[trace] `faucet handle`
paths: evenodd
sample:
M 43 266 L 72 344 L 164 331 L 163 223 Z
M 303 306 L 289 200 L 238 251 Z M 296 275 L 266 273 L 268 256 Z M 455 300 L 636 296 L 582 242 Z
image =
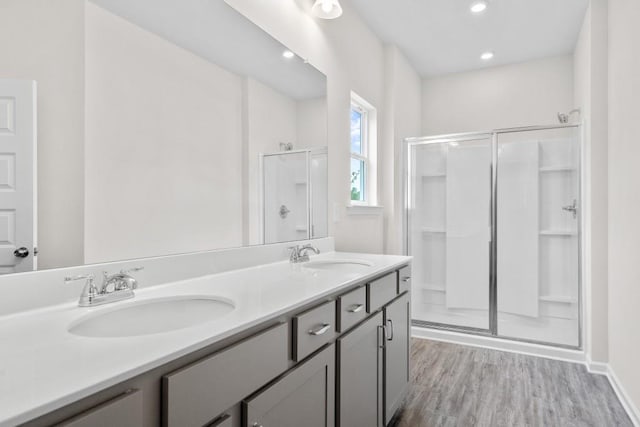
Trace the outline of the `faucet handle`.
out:
M 91 303 L 91 301 L 99 292 L 94 282 L 95 276 L 94 274 L 86 274 L 84 275 L 68 276 L 64 278 L 65 283 L 81 280 L 86 280 L 86 283 L 82 291 L 80 298 L 79 305 L 84 306 Z
M 82 280 L 85 279 L 88 281 L 92 281 L 96 278 L 94 274 L 84 274 L 86 275 L 66 276 L 63 280 L 67 283 L 74 281 Z

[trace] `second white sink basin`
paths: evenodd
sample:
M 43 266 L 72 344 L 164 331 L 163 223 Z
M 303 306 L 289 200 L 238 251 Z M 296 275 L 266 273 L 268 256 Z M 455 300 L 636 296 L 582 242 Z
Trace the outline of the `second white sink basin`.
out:
M 220 318 L 232 312 L 236 308 L 232 301 L 220 298 L 204 296 L 181 296 L 144 300 L 129 304 L 125 306 L 102 309 L 98 312 L 89 314 L 72 323 L 69 328 L 69 332 L 75 335 L 90 337 L 127 337 L 162 333 L 186 328 Z
M 338 259 L 336 260 L 322 260 L 310 261 L 303 264 L 305 268 L 315 269 L 359 273 L 365 271 L 373 265 L 370 261 L 355 259 Z

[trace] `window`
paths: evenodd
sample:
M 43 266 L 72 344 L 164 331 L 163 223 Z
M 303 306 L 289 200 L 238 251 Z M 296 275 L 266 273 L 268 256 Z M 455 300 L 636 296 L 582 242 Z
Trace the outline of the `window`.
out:
M 351 97 L 350 124 L 350 201 L 351 205 L 376 205 L 376 172 L 375 168 L 376 162 L 376 110 L 369 104 L 353 92 Z
M 366 127 L 367 121 L 367 111 L 356 105 L 352 105 L 351 110 L 351 157 L 350 161 L 351 167 L 351 194 L 350 198 L 352 202 L 366 202 L 366 179 L 368 166 L 367 163 L 367 138 L 366 140 L 367 131 Z

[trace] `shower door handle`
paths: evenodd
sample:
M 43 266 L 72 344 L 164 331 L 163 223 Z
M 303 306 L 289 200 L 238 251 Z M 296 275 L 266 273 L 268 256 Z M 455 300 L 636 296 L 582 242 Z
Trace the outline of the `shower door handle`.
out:
M 562 208 L 564 211 L 571 212 L 573 216 L 573 218 L 576 218 L 577 216 L 577 201 L 575 198 L 572 205 L 563 206 Z

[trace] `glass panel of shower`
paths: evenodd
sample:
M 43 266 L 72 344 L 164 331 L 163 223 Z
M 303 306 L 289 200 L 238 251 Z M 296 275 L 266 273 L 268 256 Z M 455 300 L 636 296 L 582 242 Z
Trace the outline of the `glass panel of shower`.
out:
M 490 282 L 491 180 L 492 140 L 490 134 L 452 140 L 438 139 L 409 146 L 410 154 L 408 193 L 408 237 L 409 251 L 414 257 L 412 310 L 414 323 L 421 324 L 426 323 L 455 326 L 485 331 L 489 330 L 490 314 L 489 286 Z
M 261 155 L 262 179 L 262 219 L 261 224 L 264 244 L 324 237 L 328 236 L 327 171 L 327 148 L 315 148 Z
M 575 347 L 580 345 L 579 256 L 579 159 L 578 128 L 559 128 L 557 129 L 527 130 L 497 133 L 497 328 L 500 336 Z
M 407 253 L 414 256 L 412 312 L 414 325 L 457 330 L 518 340 L 576 348 L 581 347 L 580 216 L 580 125 L 552 126 L 497 130 L 486 133 L 452 135 L 409 139 L 407 145 L 406 204 L 407 210 L 405 232 Z

